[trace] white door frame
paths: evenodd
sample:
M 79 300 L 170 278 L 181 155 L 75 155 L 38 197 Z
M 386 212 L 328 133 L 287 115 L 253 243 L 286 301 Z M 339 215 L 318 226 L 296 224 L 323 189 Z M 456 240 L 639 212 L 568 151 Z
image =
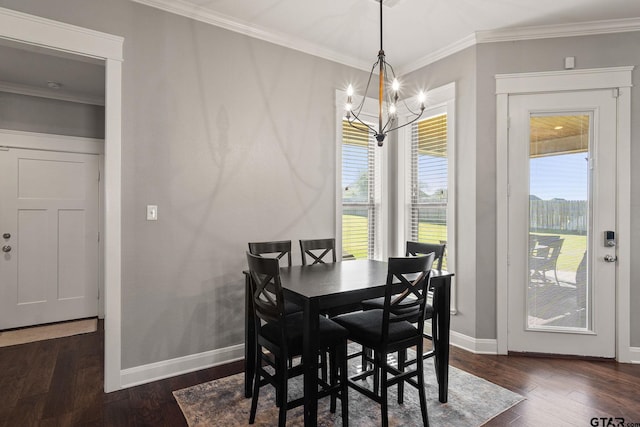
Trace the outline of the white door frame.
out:
M 105 350 L 104 391 L 109 392 L 121 389 L 121 110 L 121 99 L 123 48 L 124 38 L 50 20 L 0 7 L 0 38 L 75 54 L 104 61 L 106 69 L 105 78 L 106 91 L 105 98 L 105 205 L 104 210 L 105 250 L 103 263 L 105 271 Z
M 499 74 L 495 76 L 497 102 L 496 111 L 497 123 L 496 130 L 497 152 L 496 156 L 497 172 L 497 294 L 496 309 L 498 354 L 508 354 L 508 207 L 508 136 L 509 120 L 508 111 L 509 95 L 534 93 L 606 89 L 618 90 L 617 155 L 617 184 L 616 193 L 617 205 L 616 222 L 618 262 L 616 268 L 616 282 L 617 286 L 616 303 L 616 359 L 620 362 L 632 362 L 630 342 L 630 234 L 630 138 L 632 66 L 607 68 L 510 74 Z

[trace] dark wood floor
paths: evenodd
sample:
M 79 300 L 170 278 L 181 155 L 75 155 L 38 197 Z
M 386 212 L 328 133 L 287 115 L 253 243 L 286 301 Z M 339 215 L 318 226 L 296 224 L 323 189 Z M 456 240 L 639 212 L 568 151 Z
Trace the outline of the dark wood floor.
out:
M 172 391 L 241 371 L 243 363 L 234 363 L 108 394 L 103 394 L 103 337 L 101 332 L 10 347 L 0 348 L 0 427 L 49 426 L 186 426 L 180 410 L 173 397 Z M 477 355 L 452 347 L 451 364 L 523 395 L 526 399 L 487 424 L 491 426 L 510 425 L 519 426 L 564 425 L 593 426 L 590 420 L 594 417 L 622 417 L 634 427 L 640 426 L 640 366 L 597 361 L 582 361 L 514 356 L 495 356 Z

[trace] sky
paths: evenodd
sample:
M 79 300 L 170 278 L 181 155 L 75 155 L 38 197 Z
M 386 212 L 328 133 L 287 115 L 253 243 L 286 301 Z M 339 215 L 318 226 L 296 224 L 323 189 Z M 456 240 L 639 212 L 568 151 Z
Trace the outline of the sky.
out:
M 530 160 L 530 194 L 538 197 L 543 200 L 548 200 L 556 198 L 568 200 L 587 200 L 588 188 L 588 174 L 587 153 L 578 153 L 574 154 L 568 154 L 535 158 Z

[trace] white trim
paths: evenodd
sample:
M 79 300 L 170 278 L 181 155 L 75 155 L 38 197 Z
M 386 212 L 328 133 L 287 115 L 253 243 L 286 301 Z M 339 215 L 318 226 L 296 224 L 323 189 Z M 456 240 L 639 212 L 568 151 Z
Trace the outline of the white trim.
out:
M 590 90 L 632 86 L 632 75 L 633 65 L 607 68 L 563 70 L 557 71 L 509 74 L 496 74 L 496 94 L 514 94 L 567 91 Z
M 355 60 L 353 56 L 329 49 L 315 43 L 308 42 L 299 37 L 265 28 L 258 27 L 254 24 L 242 21 L 230 16 L 219 13 L 183 0 L 131 0 L 138 3 L 198 21 L 261 40 L 349 66 L 365 71 L 369 71 L 371 67 L 371 62 Z
M 481 31 L 472 33 L 414 61 L 397 67 L 398 75 L 403 75 L 419 69 L 472 46 L 483 43 L 593 35 L 640 31 L 640 18 L 635 18 L 616 19 L 565 24 L 548 25 Z M 266 28 L 260 28 L 250 23 L 214 11 L 185 0 L 132 0 L 132 1 L 242 34 L 346 65 L 366 71 L 370 70 L 370 62 L 355 60 L 351 55 L 325 48 L 318 44 L 304 41 L 300 38 Z
M 447 255 L 447 267 L 450 271 L 455 272 L 457 242 L 456 238 L 457 220 L 458 216 L 456 208 L 457 193 L 456 188 L 457 161 L 456 150 L 456 83 L 452 82 L 426 92 L 425 110 L 421 119 L 425 119 L 434 115 L 447 113 L 447 132 L 448 166 L 448 186 L 449 192 L 447 225 L 448 241 Z M 398 133 L 397 156 L 398 183 L 397 194 L 398 221 L 395 247 L 401 249 L 400 253 L 404 255 L 404 242 L 410 239 L 410 228 L 411 214 L 410 210 L 411 200 L 411 133 L 407 126 Z M 452 280 L 451 295 L 451 314 L 457 314 L 457 289 L 455 276 Z M 407 121 L 408 112 L 403 108 L 398 111 L 398 116 Z M 413 110 L 418 106 L 412 106 Z
M 334 234 L 336 241 L 336 260 L 342 260 L 343 253 L 342 236 L 342 212 L 343 214 L 342 202 L 342 120 L 344 116 L 344 108 L 346 101 L 346 92 L 339 90 L 335 90 L 335 112 L 336 116 L 335 123 L 336 144 L 335 146 L 336 154 L 334 168 L 336 174 L 335 189 L 335 215 Z
M 455 331 L 450 331 L 450 341 L 451 345 L 461 348 L 476 354 L 489 354 L 493 355 L 497 354 L 497 341 L 494 339 L 479 339 L 468 336 Z
M 104 106 L 104 99 L 100 97 L 95 97 L 74 93 L 62 93 L 53 89 L 41 88 L 9 82 L 0 81 L 0 92 L 4 92 L 37 97 L 66 101 L 85 104 Z
M 621 94 L 618 98 L 617 183 L 617 228 L 618 236 L 630 236 L 630 141 L 631 88 L 633 66 L 580 70 L 569 70 L 553 72 L 510 74 L 495 75 L 497 96 L 496 127 L 497 148 L 496 161 L 498 165 L 508 165 L 508 134 L 509 124 L 508 109 L 509 95 L 514 94 L 611 88 L 619 88 Z M 497 265 L 496 310 L 498 354 L 508 354 L 508 317 L 507 313 L 508 301 L 508 243 L 507 239 L 508 211 L 507 189 L 508 183 L 508 167 L 498 167 L 497 172 L 497 224 L 501 225 L 497 232 Z M 630 286 L 630 241 L 618 238 L 617 253 L 619 260 L 617 264 L 616 339 L 616 359 L 621 362 L 633 361 L 635 356 L 630 345 L 631 297 Z
M 240 344 L 233 346 L 223 348 L 162 361 L 121 370 L 121 383 L 123 388 L 131 387 L 184 374 L 217 366 L 244 359 L 244 345 Z
M 67 152 L 89 154 L 100 154 L 104 153 L 104 140 L 100 139 L 60 135 L 46 134 L 5 129 L 0 129 L 0 146 L 6 147 L 28 149 L 35 149 L 45 151 L 50 151 Z
M 55 21 L 19 12 L 4 8 L 0 8 L 0 38 L 5 38 L 16 41 L 77 54 L 90 57 L 103 59 L 108 58 L 123 61 L 122 46 L 124 39 L 121 37 Z
M 585 22 L 579 23 L 547 25 L 502 29 L 496 30 L 480 31 L 476 33 L 477 43 L 486 43 L 538 39 L 583 36 L 627 32 L 640 31 L 640 18 L 624 18 L 622 19 L 617 19 Z
M 390 198 L 388 189 L 389 151 L 390 137 L 385 140 L 383 147 L 374 147 L 378 151 L 375 155 L 375 167 L 378 172 L 375 177 L 375 201 L 378 205 L 375 229 L 375 242 L 373 259 L 386 261 L 389 253 L 388 242 L 388 234 L 389 202 Z M 342 123 L 344 116 L 344 108 L 347 97 L 345 91 L 336 90 L 336 166 L 336 228 L 335 232 L 336 236 L 337 258 L 342 260 L 342 148 Z M 377 100 L 366 96 L 360 116 L 363 120 L 370 119 L 370 122 L 377 122 Z M 354 94 L 353 105 L 359 105 L 361 98 Z
M 478 43 L 477 38 L 477 33 L 473 33 L 467 36 L 433 52 L 406 65 L 398 67 L 399 75 L 403 75 L 419 69 L 436 62 L 440 60 L 463 50 L 469 47 L 475 46 Z
M 630 359 L 629 357 L 628 363 L 636 364 L 640 364 L 640 347 L 629 347 L 629 353 Z
M 616 166 L 617 170 L 616 194 L 617 204 L 616 232 L 618 236 L 616 249 L 618 257 L 616 273 L 617 295 L 617 316 L 616 320 L 617 342 L 617 360 L 621 362 L 630 362 L 634 359 L 631 350 L 631 261 L 631 248 L 629 236 L 632 236 L 631 223 L 631 143 L 631 87 L 620 87 L 618 98 L 618 137 Z
M 105 180 L 104 185 L 106 198 L 104 224 L 105 256 L 104 260 L 105 278 L 105 355 L 104 388 L 107 393 L 121 388 L 121 222 L 121 116 L 122 112 L 121 97 L 122 80 L 121 67 L 124 38 L 5 9 L 0 7 L 0 39 L 7 39 L 18 42 L 105 60 L 106 64 L 105 84 L 106 88 L 105 127 Z

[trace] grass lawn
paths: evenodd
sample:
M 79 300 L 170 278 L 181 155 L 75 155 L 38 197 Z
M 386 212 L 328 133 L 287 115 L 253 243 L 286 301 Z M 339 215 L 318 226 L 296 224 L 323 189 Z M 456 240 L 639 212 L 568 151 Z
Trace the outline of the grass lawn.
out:
M 367 218 L 353 215 L 343 215 L 343 254 L 351 254 L 357 259 L 367 259 Z M 564 241 L 558 260 L 558 270 L 563 271 L 577 271 L 578 266 L 586 249 L 587 240 L 586 236 L 552 233 L 533 233 L 541 235 L 559 235 Z M 422 222 L 419 226 L 419 241 L 430 241 L 438 244 L 440 240 L 447 241 L 446 228 L 444 225 L 427 223 Z

